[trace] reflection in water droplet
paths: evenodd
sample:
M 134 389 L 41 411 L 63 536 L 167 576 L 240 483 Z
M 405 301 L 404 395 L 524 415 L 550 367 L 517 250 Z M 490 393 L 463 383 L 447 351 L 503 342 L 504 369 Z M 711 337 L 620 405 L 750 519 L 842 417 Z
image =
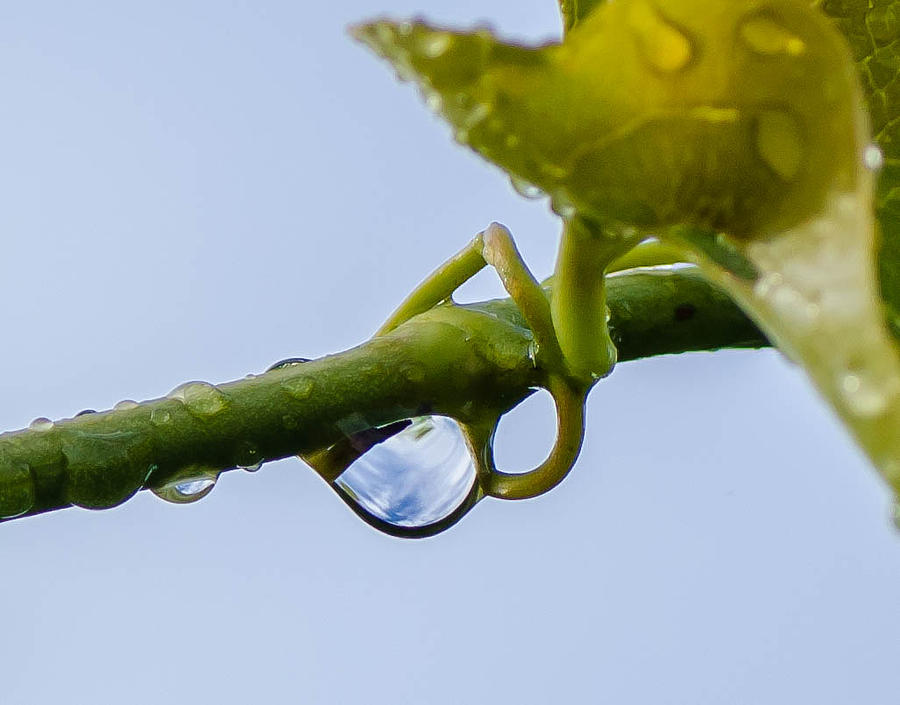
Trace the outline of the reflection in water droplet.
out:
M 180 473 L 163 486 L 151 490 L 155 495 L 168 502 L 179 504 L 191 503 L 202 499 L 211 492 L 217 482 L 219 471 L 212 469 L 192 468 Z
M 35 431 L 47 431 L 51 430 L 54 426 L 54 422 L 46 417 L 40 417 L 35 419 L 30 423 L 29 428 Z
M 459 426 L 451 419 L 439 416 L 413 418 L 413 423 L 401 432 L 374 446 L 349 466 L 335 482 L 363 509 L 388 524 L 410 528 L 427 526 L 448 517 L 468 496 L 476 477 L 475 468 Z
M 539 187 L 524 179 L 513 175 L 510 178 L 510 182 L 517 193 L 527 199 L 536 199 L 540 198 L 544 195 L 542 191 Z
M 238 467 L 249 472 L 255 472 L 260 469 L 263 463 L 263 459 L 257 445 L 251 441 L 247 441 L 239 445 L 237 453 L 237 463 Z
M 870 171 L 877 172 L 883 167 L 884 159 L 883 153 L 877 144 L 874 143 L 867 146 L 863 153 L 863 163 L 866 169 Z
M 781 54 L 792 56 L 798 56 L 805 52 L 805 42 L 769 16 L 761 15 L 754 15 L 743 22 L 739 29 L 739 36 L 748 48 L 759 54 L 770 56 Z
M 168 395 L 169 398 L 181 401 L 190 412 L 198 416 L 207 417 L 217 414 L 227 406 L 228 401 L 224 394 L 214 386 L 206 382 L 189 382 L 179 386 Z
M 657 70 L 667 73 L 675 72 L 685 68 L 691 62 L 693 51 L 691 40 L 679 29 L 662 17 L 648 2 L 634 2 L 631 7 L 629 18 L 630 26 L 635 35 L 643 58 Z
M 275 363 L 268 368 L 267 371 L 268 372 L 280 369 L 293 367 L 310 362 L 311 359 L 299 357 L 294 357 L 281 360 Z
M 0 462 L 0 518 L 5 519 L 12 518 L 23 514 L 33 507 L 35 500 L 35 491 L 34 480 L 30 467 L 27 463 L 18 461 L 7 461 L 3 458 Z
M 759 156 L 774 173 L 785 181 L 791 181 L 797 177 L 803 161 L 803 145 L 800 126 L 794 116 L 784 110 L 765 110 L 758 115 L 756 123 L 756 145 Z

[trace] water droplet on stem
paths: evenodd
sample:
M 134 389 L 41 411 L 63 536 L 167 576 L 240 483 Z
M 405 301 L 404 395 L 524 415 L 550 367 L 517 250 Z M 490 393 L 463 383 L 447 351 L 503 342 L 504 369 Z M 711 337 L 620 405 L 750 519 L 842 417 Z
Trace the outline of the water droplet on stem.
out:
M 407 528 L 425 527 L 445 519 L 464 503 L 475 483 L 476 471 L 460 428 L 452 419 L 440 415 L 414 418 L 411 424 L 400 432 L 373 446 L 346 469 L 334 483 L 343 492 L 345 498 L 373 517 L 392 526 Z

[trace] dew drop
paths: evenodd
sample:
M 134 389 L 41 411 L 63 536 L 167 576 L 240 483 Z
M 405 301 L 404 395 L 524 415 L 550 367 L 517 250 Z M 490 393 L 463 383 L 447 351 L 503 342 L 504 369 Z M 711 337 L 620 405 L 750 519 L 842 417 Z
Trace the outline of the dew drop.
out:
M 34 431 L 42 432 L 51 430 L 55 425 L 53 421 L 45 417 L 40 417 L 35 419 L 30 423 L 29 428 Z
M 157 496 L 166 501 L 178 504 L 185 504 L 197 501 L 208 495 L 214 487 L 219 475 L 219 471 L 209 468 L 200 468 L 194 467 L 181 472 L 165 484 L 158 488 L 152 488 L 152 492 Z
M 738 34 L 743 43 L 752 51 L 765 56 L 772 56 L 781 54 L 791 56 L 798 56 L 804 53 L 806 49 L 805 42 L 769 16 L 761 15 L 755 15 L 746 19 L 739 27 Z
M 313 391 L 315 384 L 313 380 L 308 377 L 295 377 L 285 381 L 281 384 L 282 388 L 290 395 L 296 399 L 303 400 L 309 397 Z
M 544 195 L 543 191 L 537 186 L 526 180 L 514 175 L 510 177 L 510 182 L 517 193 L 527 199 L 539 199 Z
M 887 391 L 871 380 L 861 371 L 851 371 L 843 375 L 840 380 L 839 389 L 845 402 L 852 413 L 862 417 L 871 417 L 879 415 L 885 411 L 889 402 L 889 396 Z
M 418 48 L 421 54 L 427 58 L 436 59 L 443 55 L 450 47 L 453 42 L 453 37 L 448 33 L 428 33 L 419 40 L 418 44 Z
M 240 444 L 237 453 L 237 464 L 239 468 L 249 472 L 256 472 L 262 467 L 263 459 L 257 445 L 250 440 Z
M 803 162 L 804 152 L 800 127 L 793 115 L 782 110 L 766 110 L 759 114 L 756 121 L 756 146 L 759 156 L 774 173 L 785 181 L 792 181 L 798 176 Z
M 691 61 L 693 54 L 692 42 L 684 33 L 663 17 L 647 2 L 634 2 L 631 7 L 629 18 L 630 26 L 636 37 L 641 54 L 648 63 L 660 72 L 671 73 L 684 69 Z
M 863 156 L 863 163 L 866 169 L 873 172 L 881 171 L 884 163 L 884 157 L 882 151 L 877 144 L 870 144 L 864 149 Z
M 281 369 L 295 367 L 310 362 L 311 360 L 307 358 L 297 357 L 287 358 L 279 361 L 270 366 L 266 371 L 269 372 Z
M 113 407 L 115 411 L 120 411 L 133 409 L 139 406 L 137 402 L 133 400 L 122 400 Z
M 162 426 L 169 424 L 171 422 L 172 418 L 171 412 L 166 408 L 159 406 L 160 407 L 153 408 L 150 415 L 150 420 L 153 425 Z
M 221 411 L 228 405 L 228 401 L 224 394 L 214 386 L 206 382 L 189 382 L 179 386 L 167 396 L 171 399 L 181 401 L 190 412 L 200 417 L 212 417 Z
M 78 412 L 75 416 L 76 418 L 79 417 L 83 416 L 97 413 L 96 410 L 92 409 L 85 409 L 83 410 Z
M 398 433 L 372 447 L 348 467 L 334 482 L 346 497 L 365 512 L 390 525 L 407 528 L 426 527 L 447 517 L 463 503 L 472 489 L 476 478 L 475 468 L 459 426 L 451 419 L 439 415 L 414 418 L 410 425 Z
M 34 506 L 35 498 L 35 490 L 34 479 L 29 465 L 24 462 L 1 459 L 0 464 L 0 519 L 7 519 L 19 516 L 25 513 Z

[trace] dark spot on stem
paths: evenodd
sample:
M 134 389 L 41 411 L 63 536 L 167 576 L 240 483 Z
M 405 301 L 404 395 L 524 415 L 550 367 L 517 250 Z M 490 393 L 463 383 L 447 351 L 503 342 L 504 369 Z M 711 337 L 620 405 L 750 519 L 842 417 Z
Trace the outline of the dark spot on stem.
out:
M 684 303 L 677 306 L 674 311 L 674 320 L 678 322 L 686 321 L 692 319 L 696 313 L 696 307 L 690 303 Z

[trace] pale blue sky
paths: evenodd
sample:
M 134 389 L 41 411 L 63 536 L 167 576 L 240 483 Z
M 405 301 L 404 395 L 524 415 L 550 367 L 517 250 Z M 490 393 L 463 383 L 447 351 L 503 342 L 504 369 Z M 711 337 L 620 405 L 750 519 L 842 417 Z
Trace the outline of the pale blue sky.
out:
M 525 503 L 484 502 L 448 534 L 408 543 L 372 532 L 298 460 L 271 464 L 256 474 L 228 473 L 209 497 L 190 507 L 168 505 L 145 493 L 111 512 L 68 511 L 0 526 L 5 614 L 0 645 L 1 703 L 407 703 L 598 703 L 895 705 L 900 637 L 900 540 L 889 523 L 888 493 L 794 368 L 772 351 L 692 355 L 624 365 L 592 393 L 585 452 L 569 479 L 550 495 Z M 161 395 L 186 379 L 230 380 L 292 355 L 315 357 L 364 340 L 421 277 L 493 219 L 508 224 L 537 274 L 550 272 L 559 229 L 543 203 L 522 201 L 498 172 L 452 143 L 448 132 L 388 70 L 344 35 L 345 24 L 382 13 L 460 23 L 489 19 L 505 33 L 538 40 L 559 31 L 552 0 L 352 0 L 344 3 L 32 1 L 0 4 L 0 224 L 6 249 L 0 268 L 6 335 L 0 358 L 0 428 L 20 428 L 37 416 L 55 417 Z M 503 427 L 501 461 L 524 468 L 550 441 L 548 409 L 539 403 Z M 467 290 L 474 299 L 501 294 L 491 275 L 481 275 Z

